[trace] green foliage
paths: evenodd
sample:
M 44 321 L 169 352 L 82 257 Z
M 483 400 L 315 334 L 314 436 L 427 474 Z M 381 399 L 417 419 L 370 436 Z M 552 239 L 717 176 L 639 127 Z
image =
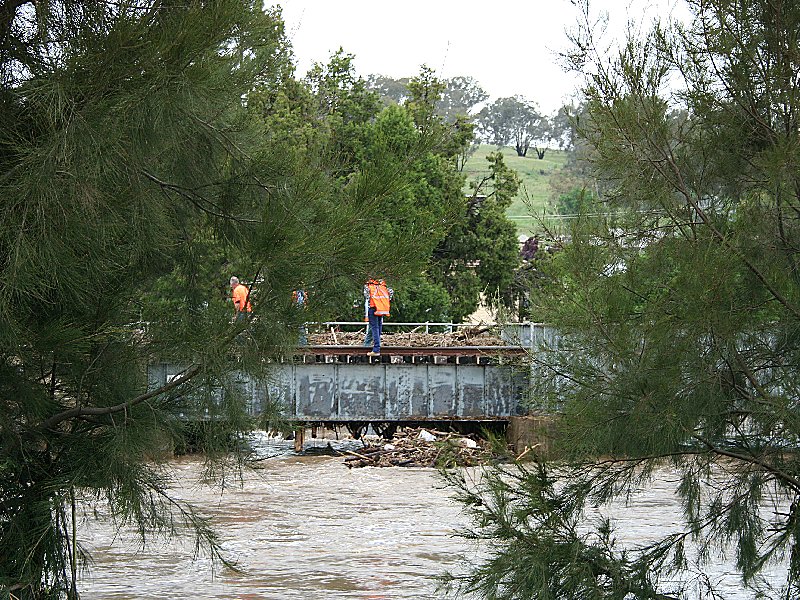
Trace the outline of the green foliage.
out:
M 362 151 L 363 158 L 362 169 L 368 173 L 382 168 L 390 171 L 404 184 L 389 190 L 385 198 L 374 208 L 386 217 L 375 223 L 373 233 L 364 240 L 364 244 L 371 245 L 378 239 L 391 239 L 419 244 L 420 255 L 429 256 L 435 246 L 445 233 L 454 213 L 461 206 L 461 199 L 457 194 L 461 181 L 444 156 L 426 146 L 426 137 L 421 128 L 416 126 L 409 111 L 402 107 L 392 106 L 383 110 L 371 128 L 368 140 Z M 437 133 L 433 139 L 436 144 L 439 138 Z
M 392 320 L 400 322 L 420 323 L 427 322 L 450 322 L 449 311 L 452 301 L 446 289 L 442 286 L 432 282 L 424 276 L 420 276 L 405 281 L 402 286 L 395 288 L 395 295 L 392 305 Z
M 520 184 L 516 173 L 506 167 L 501 152 L 487 156 L 490 172 L 483 178 L 473 183 L 473 193 L 465 212 L 436 250 L 429 275 L 448 291 L 453 302 L 450 314 L 454 322 L 459 322 L 476 310 L 480 301 L 480 294 L 484 293 L 490 302 L 510 303 L 512 294 L 511 289 L 515 270 L 519 264 L 519 251 L 514 224 L 505 215 Z
M 556 207 L 557 212 L 561 215 L 575 216 L 584 211 L 585 207 L 593 204 L 594 200 L 592 192 L 585 189 L 581 189 L 575 188 L 569 192 L 559 195 Z
M 486 141 L 499 147 L 512 145 L 519 156 L 526 156 L 531 145 L 538 141 L 550 140 L 548 118 L 540 114 L 535 104 L 519 96 L 508 98 L 501 98 L 496 100 L 490 105 L 481 110 L 478 117 L 479 130 Z M 544 158 L 543 154 L 538 158 Z
M 658 592 L 657 583 L 642 563 L 639 553 L 625 551 L 616 544 L 613 528 L 608 520 L 600 519 L 590 526 L 584 519 L 584 505 L 591 496 L 589 487 L 581 479 L 572 484 L 567 473 L 550 471 L 544 464 L 536 463 L 531 466 L 500 467 L 479 470 L 468 476 L 463 470 L 442 473 L 476 527 L 461 532 L 461 536 L 478 543 L 487 557 L 468 574 L 447 574 L 442 579 L 442 589 L 454 597 L 473 596 L 495 600 L 512 600 L 574 598 L 604 600 L 610 599 L 675 600 Z
M 571 222 L 571 242 L 545 266 L 546 283 L 532 292 L 535 313 L 561 331 L 557 346 L 535 355 L 533 408 L 561 413 L 555 449 L 565 462 L 536 476 L 521 470 L 486 480 L 489 485 L 465 496 L 466 504 L 481 508 L 475 518 L 487 539 L 497 541 L 500 549 L 464 579 L 486 598 L 617 597 L 657 597 L 657 592 L 711 597 L 714 583 L 691 577 L 724 554 L 732 560 L 748 593 L 783 599 L 798 596 L 800 568 L 796 508 L 800 492 L 797 361 L 799 356 L 800 280 L 797 276 L 800 134 L 797 86 L 784 67 L 794 61 L 800 10 L 791 3 L 710 1 L 689 3 L 697 15 L 686 28 L 656 29 L 642 40 L 629 40 L 609 64 L 606 52 L 581 57 L 599 65 L 587 85 L 586 117 L 578 126 L 598 178 L 599 196 Z M 674 488 L 683 508 L 682 530 L 636 552 L 609 548 L 604 524 L 592 540 L 582 539 L 573 522 L 588 505 L 635 499 L 630 493 L 667 473 L 677 474 Z M 762 575 L 774 564 L 786 568 L 786 580 L 774 590 Z M 681 577 L 694 587 L 670 591 L 666 580 Z M 667 96 L 677 77 L 683 78 L 684 90 Z M 595 47 L 590 38 L 581 38 L 581 49 L 591 53 Z M 588 556 L 603 568 L 586 573 Z M 566 560 L 565 547 L 572 547 L 574 560 Z M 547 488 L 544 475 L 557 480 Z
M 376 116 L 379 110 L 379 99 L 377 94 L 369 90 L 365 81 L 356 75 L 353 65 L 354 56 L 346 53 L 341 48 L 331 56 L 327 65 L 315 64 L 306 76 L 306 81 L 311 91 L 312 105 L 312 117 L 324 131 L 323 139 L 328 154 L 341 164 L 343 177 L 352 168 L 365 141 L 366 132 L 372 119 Z
M 162 462 L 177 443 L 192 432 L 208 460 L 210 474 L 218 478 L 245 464 L 247 431 L 274 420 L 280 407 L 269 405 L 264 414 L 250 415 L 238 374 L 264 377 L 271 358 L 292 351 L 299 323 L 330 314 L 344 293 L 359 288 L 369 273 L 418 274 L 446 227 L 446 214 L 462 205 L 452 194 L 433 195 L 399 223 L 385 225 L 394 206 L 410 201 L 407 171 L 452 177 L 428 149 L 442 142 L 419 132 L 408 115 L 389 113 L 377 119 L 377 98 L 352 76 L 349 56 L 335 55 L 329 67 L 314 69 L 305 83 L 292 80 L 291 55 L 279 14 L 241 0 L 223 0 L 209 4 L 144 3 L 130 9 L 114 3 L 39 2 L 36 12 L 0 11 L 0 195 L 3 207 L 0 244 L 0 591 L 18 598 L 75 597 L 75 572 L 90 559 L 75 543 L 72 507 L 104 503 L 111 520 L 139 531 L 142 541 L 186 532 L 215 559 L 223 559 L 215 533 L 193 508 L 168 496 L 170 477 Z M 233 324 L 227 279 L 234 274 L 249 286 L 254 310 L 250 320 Z M 161 360 L 185 366 L 185 370 L 163 385 L 147 379 L 147 365 Z M 308 311 L 293 306 L 290 292 L 302 284 L 310 294 Z M 181 415 L 206 418 L 215 426 L 191 428 Z

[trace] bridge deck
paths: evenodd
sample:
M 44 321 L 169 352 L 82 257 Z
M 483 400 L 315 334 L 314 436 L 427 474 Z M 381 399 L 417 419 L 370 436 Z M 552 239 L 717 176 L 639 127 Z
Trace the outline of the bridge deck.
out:
M 371 348 L 362 346 L 342 345 L 312 345 L 298 348 L 295 356 L 299 357 L 305 362 L 331 362 L 330 357 L 334 357 L 345 362 L 365 362 L 370 358 L 370 362 L 379 363 L 417 362 L 417 359 L 430 361 L 435 358 L 445 358 L 445 362 L 467 362 L 484 363 L 496 361 L 501 358 L 520 357 L 526 354 L 526 349 L 518 346 L 424 346 L 381 346 L 381 356 L 373 358 L 366 356 Z

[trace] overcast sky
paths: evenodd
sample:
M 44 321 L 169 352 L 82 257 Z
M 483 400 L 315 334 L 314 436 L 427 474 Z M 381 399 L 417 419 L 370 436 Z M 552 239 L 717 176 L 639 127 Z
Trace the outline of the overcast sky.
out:
M 421 0 L 404 0 L 389 3 L 376 0 L 282 0 L 274 3 L 280 4 L 297 60 L 298 75 L 303 75 L 314 62 L 325 62 L 340 46 L 355 57 L 354 65 L 360 75 L 381 74 L 396 78 L 417 75 L 423 63 L 434 70 L 438 77 L 472 76 L 493 99 L 519 94 L 536 102 L 547 113 L 553 113 L 570 98 L 578 83 L 577 75 L 563 73 L 555 54 L 568 46 L 565 30 L 576 25 L 580 10 L 569 0 Z M 610 31 L 623 31 L 630 19 L 640 23 L 657 15 L 664 17 L 680 11 L 681 0 L 592 0 L 592 12 L 607 11 Z

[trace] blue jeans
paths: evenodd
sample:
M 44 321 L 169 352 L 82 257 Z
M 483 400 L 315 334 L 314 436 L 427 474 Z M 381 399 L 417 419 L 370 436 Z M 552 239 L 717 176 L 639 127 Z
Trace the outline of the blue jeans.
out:
M 376 316 L 374 307 L 369 307 L 368 319 L 372 336 L 372 351 L 378 353 L 380 352 L 380 339 L 382 330 L 383 316 L 377 315 Z

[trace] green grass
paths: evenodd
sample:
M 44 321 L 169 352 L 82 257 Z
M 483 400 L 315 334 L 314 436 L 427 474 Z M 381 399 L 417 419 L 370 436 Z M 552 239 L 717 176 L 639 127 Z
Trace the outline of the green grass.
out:
M 517 223 L 518 232 L 530 235 L 541 229 L 531 213 L 539 216 L 551 213 L 550 202 L 552 193 L 549 183 L 550 177 L 564 166 L 566 159 L 566 153 L 558 150 L 547 150 L 544 159 L 540 160 L 533 149 L 529 150 L 527 157 L 519 157 L 513 148 L 503 146 L 500 150 L 503 154 L 506 165 L 516 171 L 522 182 L 520 190 L 507 212 L 510 219 Z M 491 153 L 497 151 L 497 147 L 484 144 L 470 157 L 464 169 L 468 183 L 488 174 L 488 162 L 485 157 Z

